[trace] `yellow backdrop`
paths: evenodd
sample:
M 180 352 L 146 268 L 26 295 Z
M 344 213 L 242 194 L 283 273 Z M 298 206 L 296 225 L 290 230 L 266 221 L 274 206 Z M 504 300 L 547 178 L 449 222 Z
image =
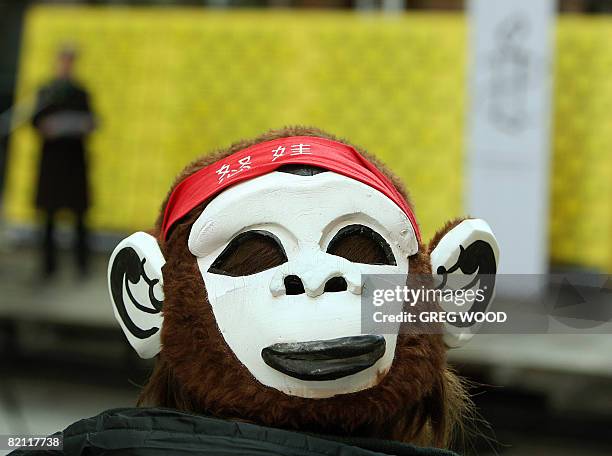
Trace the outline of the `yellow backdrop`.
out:
M 71 7 L 37 6 L 27 14 L 17 97 L 25 101 L 51 74 L 57 46 L 69 40 L 80 47 L 79 76 L 90 91 L 102 126 L 90 139 L 94 204 L 90 213 L 91 225 L 98 230 L 131 231 L 150 227 L 173 177 L 187 162 L 215 148 L 287 123 L 314 125 L 349 139 L 375 153 L 403 178 L 413 197 L 426 239 L 449 218 L 462 214 L 466 26 L 462 15 L 417 14 L 393 17 L 347 13 L 223 12 L 183 9 Z M 559 21 L 555 100 L 554 168 L 551 237 L 553 260 L 612 269 L 612 109 L 611 57 L 612 20 L 566 18 Z M 30 126 L 23 126 L 13 134 L 5 205 L 7 218 L 15 224 L 31 223 L 35 214 L 32 206 L 39 141 Z

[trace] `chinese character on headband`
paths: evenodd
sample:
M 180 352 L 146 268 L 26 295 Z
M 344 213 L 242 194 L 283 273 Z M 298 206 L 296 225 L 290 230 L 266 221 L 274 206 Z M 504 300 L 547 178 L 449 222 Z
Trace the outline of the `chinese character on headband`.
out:
M 216 172 L 219 176 L 218 181 L 219 184 L 222 183 L 225 178 L 230 178 L 239 173 L 247 169 L 250 169 L 251 160 L 251 156 L 247 156 L 239 160 L 238 159 L 239 168 L 235 169 L 230 169 L 230 165 L 226 164 L 222 165 Z
M 303 144 L 299 143 L 301 144 L 292 145 L 291 148 L 291 155 L 295 156 L 296 155 L 312 154 L 310 151 L 310 145 L 306 144 Z
M 285 155 L 285 150 L 287 149 L 283 146 L 278 146 L 277 148 L 272 150 L 272 160 L 273 162 L 277 159 Z
M 240 167 L 237 171 L 239 172 L 242 171 L 246 169 L 250 169 L 251 160 L 251 156 L 247 156 L 237 161 L 240 165 Z
M 243 158 L 239 160 L 238 159 L 239 168 L 232 170 L 228 176 L 228 178 L 230 178 L 243 171 L 250 168 L 251 160 L 251 156 L 247 156 Z
M 226 176 L 227 177 L 230 172 L 230 167 L 228 164 L 224 164 L 215 172 L 219 175 L 218 182 L 218 183 L 222 183 L 222 182 Z

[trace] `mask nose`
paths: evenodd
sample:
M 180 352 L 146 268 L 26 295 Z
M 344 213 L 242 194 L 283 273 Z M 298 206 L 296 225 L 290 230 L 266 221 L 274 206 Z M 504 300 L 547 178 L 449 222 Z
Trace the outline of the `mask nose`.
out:
M 270 289 L 273 296 L 305 294 L 310 297 L 316 297 L 326 292 L 337 292 L 348 291 L 354 294 L 361 294 L 360 272 L 347 260 L 320 252 L 317 245 L 317 251 L 305 251 L 295 259 L 286 263 L 277 270 L 270 283 Z
M 289 275 L 284 278 L 285 294 L 288 295 L 297 295 L 306 293 L 302 280 L 296 275 Z M 329 278 L 325 284 L 323 292 L 336 292 L 347 291 L 348 285 L 344 277 L 337 277 Z

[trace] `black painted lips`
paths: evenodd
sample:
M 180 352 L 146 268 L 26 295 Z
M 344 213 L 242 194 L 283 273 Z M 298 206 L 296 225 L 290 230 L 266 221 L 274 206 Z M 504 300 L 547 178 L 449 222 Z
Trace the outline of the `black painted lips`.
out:
M 303 342 L 274 344 L 263 349 L 261 355 L 265 363 L 276 370 L 298 379 L 314 381 L 333 380 L 357 373 L 370 367 L 383 356 L 385 349 L 385 339 L 378 335 L 365 335 L 361 336 L 344 337 L 335 339 Z

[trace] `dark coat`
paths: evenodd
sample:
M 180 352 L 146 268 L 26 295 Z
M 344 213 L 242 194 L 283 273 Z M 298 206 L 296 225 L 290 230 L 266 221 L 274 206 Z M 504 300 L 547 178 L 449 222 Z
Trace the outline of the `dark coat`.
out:
M 63 451 L 41 450 L 14 451 L 11 456 L 78 455 L 114 455 L 151 456 L 155 455 L 190 456 L 200 455 L 241 456 L 381 456 L 387 455 L 408 456 L 453 456 L 453 453 L 441 449 L 422 448 L 396 442 L 362 439 L 341 441 L 331 437 L 322 437 L 239 422 L 229 421 L 184 413 L 169 409 L 149 408 L 128 408 L 107 411 L 97 416 L 79 421 L 63 430 Z
M 79 213 L 83 213 L 89 205 L 89 189 L 87 173 L 87 164 L 84 141 L 87 133 L 64 135 L 52 139 L 43 137 L 43 142 L 40 163 L 38 184 L 35 203 L 37 207 L 51 211 L 62 208 L 66 208 Z M 74 81 L 58 79 L 53 81 L 39 90 L 36 109 L 32 122 L 35 128 L 42 132 L 42 126 L 44 122 L 54 115 L 63 113 L 80 114 L 89 116 L 93 126 L 93 118 L 87 92 Z

